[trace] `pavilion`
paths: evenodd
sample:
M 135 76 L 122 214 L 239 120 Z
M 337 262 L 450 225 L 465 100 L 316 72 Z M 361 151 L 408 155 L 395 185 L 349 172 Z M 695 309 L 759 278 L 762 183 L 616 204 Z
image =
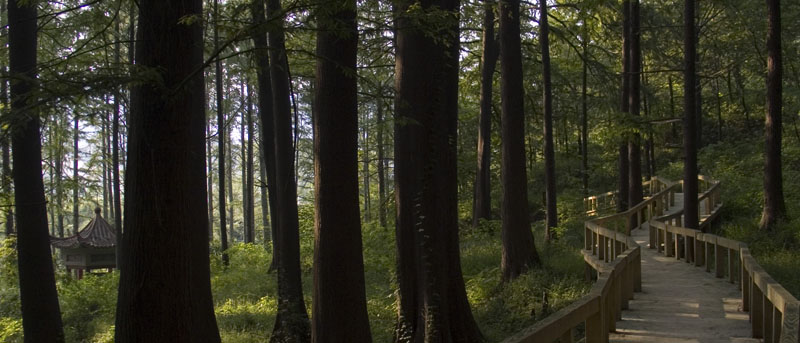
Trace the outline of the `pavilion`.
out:
M 84 271 L 107 268 L 111 271 L 116 267 L 116 231 L 106 220 L 101 217 L 101 208 L 95 208 L 95 216 L 86 226 L 75 235 L 63 238 L 55 237 L 51 237 L 51 245 L 61 250 L 61 258 L 69 273 L 74 269 L 78 278 L 82 278 Z

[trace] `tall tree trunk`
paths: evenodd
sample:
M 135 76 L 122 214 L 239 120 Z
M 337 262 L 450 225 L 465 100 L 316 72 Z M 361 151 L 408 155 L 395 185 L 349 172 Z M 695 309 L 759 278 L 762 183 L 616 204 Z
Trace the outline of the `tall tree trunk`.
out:
M 9 128 L 4 130 L 0 139 L 0 144 L 2 147 L 2 192 L 5 194 L 11 194 L 11 183 L 13 178 L 11 168 L 10 134 L 11 129 Z M 2 103 L 3 115 L 8 115 L 9 101 L 8 80 L 0 80 L 0 103 Z M 12 206 L 5 209 L 5 217 L 4 230 L 7 237 L 14 232 L 14 214 Z M 6 6 L 9 1 L 0 1 L 0 27 L 6 27 L 8 21 L 6 19 Z M 50 167 L 51 186 L 54 182 L 54 168 Z M 51 213 L 51 220 L 55 227 L 55 208 Z M 3 66 L 0 71 L 4 73 L 8 72 L 7 66 Z M 0 33 L 7 34 L 6 29 L 0 29 Z M 53 164 L 56 159 L 50 159 Z M 57 121 L 53 126 L 57 128 Z M 55 191 L 51 188 L 51 195 Z M 50 132 L 55 131 L 52 128 Z
M 247 86 L 247 132 L 246 177 L 246 188 L 245 193 L 247 197 L 247 204 L 245 208 L 245 214 L 248 237 L 248 243 L 255 243 L 254 197 L 254 174 L 253 169 L 254 163 L 253 148 L 254 142 L 253 105 L 251 87 Z
M 581 86 L 581 162 L 581 170 L 583 194 L 584 198 L 589 196 L 589 191 L 588 187 L 589 181 L 588 152 L 588 110 L 587 89 L 588 67 L 588 42 L 589 38 L 588 29 L 584 29 L 581 39 L 582 45 L 582 63 Z M 588 25 L 584 19 L 583 26 Z
M 79 119 L 76 111 L 74 116 L 73 139 L 73 212 L 73 234 L 77 234 L 80 229 L 79 227 L 80 223 L 79 212 L 79 193 L 80 185 L 79 162 L 79 138 L 80 134 L 79 127 Z
M 631 51 L 630 46 L 631 42 L 630 37 L 631 26 L 630 19 L 630 10 L 631 6 L 629 0 L 623 0 L 623 28 L 622 75 L 622 86 L 621 111 L 623 115 L 629 114 L 630 96 L 631 89 L 630 84 L 630 71 Z M 623 134 L 622 140 L 619 145 L 618 168 L 618 180 L 617 211 L 620 212 L 627 210 L 629 205 L 629 158 L 627 134 Z
M 371 213 L 372 209 L 370 193 L 370 179 L 369 156 L 369 133 L 366 124 L 363 130 L 362 143 L 363 159 L 362 163 L 363 167 L 363 185 L 364 195 L 363 193 L 364 201 L 364 221 L 369 222 L 372 217 Z M 369 119 L 365 112 L 364 121 L 365 122 Z
M 786 208 L 783 193 L 781 149 L 782 139 L 782 80 L 783 66 L 781 48 L 781 37 L 780 0 L 766 0 L 768 15 L 767 48 L 768 52 L 767 69 L 767 91 L 765 129 L 765 156 L 764 179 L 764 206 L 759 226 L 763 230 L 772 230 L 776 224 L 785 219 L 786 215 Z
M 107 131 L 107 125 L 109 113 L 103 110 L 101 121 L 101 155 L 102 159 L 101 163 L 102 167 L 102 172 L 101 181 L 103 190 L 102 191 L 102 212 L 103 218 L 111 218 L 108 216 L 109 202 L 109 189 L 107 186 L 111 183 L 107 179 L 109 169 L 106 162 L 107 162 L 110 156 L 106 155 L 107 150 L 106 139 L 109 133 Z M 108 98 L 106 97 L 104 102 L 108 103 Z
M 699 225 L 698 209 L 697 148 L 697 116 L 695 80 L 696 76 L 695 60 L 696 56 L 695 13 L 695 0 L 684 0 L 684 112 L 683 125 L 684 161 L 684 181 L 683 185 L 684 201 L 684 226 L 688 228 L 697 229 Z
M 317 22 L 316 69 L 313 124 L 314 128 L 315 200 L 315 230 L 312 342 L 342 342 L 365 343 L 371 342 L 371 335 L 367 311 L 358 190 L 358 111 L 356 70 L 358 38 L 356 19 L 356 0 L 341 0 L 337 1 L 319 0 Z
M 484 0 L 483 34 L 482 43 L 480 101 L 479 127 L 477 141 L 477 166 L 473 197 L 473 227 L 477 227 L 480 219 L 491 220 L 491 172 L 490 168 L 491 156 L 491 116 L 493 99 L 493 78 L 499 54 L 498 44 L 495 39 L 494 14 L 495 1 L 489 0 Z
M 207 213 L 207 197 L 205 185 L 205 97 L 202 73 L 195 73 L 202 68 L 203 59 L 201 22 L 183 23 L 182 18 L 202 16 L 201 0 L 180 0 L 176 1 L 140 0 L 138 4 L 140 12 L 136 64 L 155 72 L 158 83 L 137 84 L 132 89 L 131 111 L 128 119 L 129 129 L 124 227 L 131 228 L 123 236 L 123 254 L 116 315 L 115 342 L 221 342 L 214 314 L 210 282 L 206 219 L 202 214 Z
M 546 200 L 546 218 L 545 241 L 553 239 L 553 234 L 551 230 L 558 225 L 557 207 L 556 200 L 556 185 L 555 162 L 553 138 L 552 89 L 549 44 L 549 27 L 547 13 L 547 0 L 540 0 L 540 19 L 539 23 L 540 31 L 540 40 L 542 55 L 543 81 L 544 124 L 544 150 L 545 172 Z
M 247 157 L 245 132 L 247 123 L 248 109 L 246 109 L 241 112 L 240 133 L 240 153 L 241 181 L 242 203 L 242 217 L 243 239 L 245 243 L 251 243 L 250 233 L 248 224 L 249 220 L 247 216 L 248 210 L 247 210 L 249 199 L 248 201 L 247 184 L 247 176 L 248 172 L 246 163 Z M 247 97 L 245 89 L 244 80 L 240 80 L 240 89 L 241 101 L 244 107 L 248 106 L 247 103 Z
M 698 150 L 704 146 L 703 133 L 703 120 L 702 97 L 702 85 L 699 72 L 700 66 L 700 53 L 696 46 L 699 46 L 700 38 L 700 23 L 701 1 L 695 1 L 695 18 L 693 19 L 695 27 L 694 35 L 695 33 L 695 46 L 694 52 L 695 54 L 695 90 L 696 94 L 694 99 L 696 108 L 695 112 L 696 116 L 696 135 L 697 133 L 696 146 Z
M 515 278 L 530 268 L 539 264 L 539 260 L 530 226 L 528 207 L 527 181 L 525 161 L 525 123 L 523 93 L 521 48 L 520 39 L 520 1 L 516 0 L 500 1 L 499 19 L 500 43 L 501 88 L 502 165 L 503 200 L 501 209 L 503 242 L 501 266 L 504 281 L 508 281 Z
M 270 74 L 272 85 L 275 144 L 276 179 L 277 227 L 275 241 L 277 245 L 278 261 L 277 275 L 278 283 L 278 307 L 276 320 L 270 342 L 310 342 L 310 325 L 303 298 L 300 264 L 298 211 L 297 206 L 297 192 L 292 135 L 292 116 L 290 104 L 290 91 L 288 67 L 283 26 L 285 17 L 280 0 L 267 0 L 268 21 L 272 29 L 269 35 Z
M 384 118 L 383 87 L 381 84 L 376 102 L 377 130 L 376 134 L 377 146 L 377 168 L 379 192 L 379 202 L 378 206 L 379 222 L 381 227 L 386 227 L 386 214 L 387 210 L 386 205 L 386 170 L 384 162 L 386 158 L 384 150 L 384 140 L 383 136 L 384 130 Z
M 18 230 L 17 243 L 20 298 L 23 331 L 25 342 L 64 342 L 64 337 L 49 241 L 46 206 L 42 176 L 40 119 L 38 109 L 30 104 L 37 104 L 36 98 L 37 28 L 37 17 L 36 2 L 28 1 L 23 4 L 18 0 L 8 0 L 9 36 L 9 63 L 11 106 L 11 117 L 14 121 L 11 137 L 13 163 L 14 201 L 16 206 Z
M 220 235 L 223 265 L 227 266 L 229 262 L 229 257 L 227 253 L 228 245 L 227 220 L 225 191 L 226 187 L 226 142 L 225 138 L 226 132 L 226 125 L 224 112 L 222 70 L 221 61 L 218 57 L 215 62 L 215 81 L 216 99 L 217 119 L 218 157 L 218 181 L 219 179 L 218 193 L 220 225 Z M 219 26 L 218 24 L 220 16 L 219 9 L 219 0 L 215 0 L 213 9 L 215 18 L 214 33 L 214 39 L 215 51 L 219 51 Z
M 64 215 L 63 211 L 64 193 L 64 187 L 63 183 L 64 173 L 64 151 L 63 143 L 61 139 L 61 129 L 64 125 L 66 120 L 66 114 L 59 119 L 55 119 L 62 121 L 56 125 L 56 130 L 58 130 L 55 135 L 56 139 L 56 159 L 55 163 L 56 191 L 56 206 L 58 225 L 57 225 L 59 237 L 65 237 L 64 226 Z
M 645 149 L 646 159 L 645 164 L 646 168 L 646 179 L 649 180 L 655 175 L 655 154 L 654 135 L 652 125 L 648 125 L 646 130 L 647 138 L 645 143 L 646 147 Z M 641 74 L 642 87 L 644 88 L 642 101 L 643 105 L 644 116 L 651 119 L 650 104 L 648 93 L 648 84 L 646 74 L 643 70 Z
M 641 78 L 640 74 L 642 66 L 641 48 L 640 41 L 640 21 L 639 0 L 630 0 L 630 29 L 629 33 L 630 39 L 630 64 L 628 76 L 630 80 L 629 105 L 629 113 L 634 120 L 639 120 L 641 109 L 641 103 L 640 99 L 641 89 Z M 628 143 L 629 173 L 629 190 L 628 199 L 629 206 L 634 206 L 641 202 L 643 198 L 642 179 L 641 174 L 641 137 L 639 133 L 634 133 Z
M 266 186 L 268 193 L 268 203 L 271 222 L 271 236 L 273 243 L 273 258 L 269 270 L 272 271 L 277 269 L 279 256 L 279 246 L 275 243 L 279 219 L 277 213 L 277 192 L 275 144 L 275 129 L 272 88 L 272 83 L 270 73 L 270 62 L 268 42 L 266 33 L 267 25 L 265 14 L 265 0 L 252 0 L 250 7 L 251 14 L 254 25 L 250 33 L 254 44 L 254 51 L 257 63 L 257 73 L 259 108 L 260 135 L 264 161 L 262 165 L 265 170 Z M 262 192 L 266 191 L 262 187 Z
M 113 167 L 113 192 L 114 215 L 115 228 L 117 232 L 116 238 L 116 265 L 119 271 L 124 251 L 122 242 L 123 230 L 123 216 L 120 189 L 119 160 L 119 133 L 120 111 L 121 93 L 119 88 L 115 86 L 114 93 L 113 123 L 112 131 L 113 139 L 112 137 L 113 153 L 112 159 Z M 119 39 L 116 39 L 114 46 L 114 58 L 116 66 L 120 66 L 120 54 L 121 44 Z M 116 33 L 120 33 L 120 21 L 118 18 L 115 22 Z
M 211 127 L 211 117 L 208 117 L 206 123 L 206 145 L 207 161 L 206 165 L 207 171 L 207 186 L 209 211 L 208 212 L 209 223 L 208 228 L 208 238 L 209 242 L 212 242 L 214 236 L 213 231 L 215 219 L 214 215 L 213 196 L 213 167 L 212 152 Z
M 716 104 L 717 120 L 717 142 L 721 141 L 723 136 L 722 132 L 723 128 L 723 123 L 721 103 L 722 101 L 721 91 L 719 83 L 719 79 L 715 79 L 715 86 L 714 88 Z
M 457 165 L 457 137 L 459 29 L 459 0 L 395 0 L 394 5 L 396 38 L 395 117 L 395 192 L 397 207 L 396 226 L 398 296 L 398 321 L 395 333 L 395 342 L 479 342 L 481 336 L 470 309 L 461 270 L 458 234 Z M 417 10 L 410 11 L 409 6 L 419 6 Z M 440 28 L 434 32 L 429 31 L 430 27 Z M 520 160 L 524 167 L 524 154 Z
M 227 141 L 225 143 L 225 147 L 227 150 L 225 154 L 226 162 L 226 177 L 227 183 L 226 187 L 227 193 L 228 217 L 227 215 L 229 226 L 229 238 L 232 243 L 236 237 L 235 230 L 235 214 L 233 186 L 233 127 L 235 123 L 235 114 L 231 113 L 228 117 L 225 123 Z M 230 79 L 227 80 L 224 94 L 232 94 Z
M 267 168 L 264 156 L 263 147 L 259 153 L 259 167 L 260 179 L 259 188 L 262 222 L 261 221 L 265 246 L 271 244 L 272 240 L 272 234 L 269 216 L 269 206 L 267 184 L 266 168 Z

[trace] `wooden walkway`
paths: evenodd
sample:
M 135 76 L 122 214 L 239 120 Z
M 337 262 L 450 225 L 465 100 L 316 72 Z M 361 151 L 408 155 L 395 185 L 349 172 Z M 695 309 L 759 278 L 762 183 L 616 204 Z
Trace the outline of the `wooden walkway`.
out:
M 647 248 L 649 241 L 649 227 L 645 224 L 643 228 L 632 231 L 633 237 L 641 247 L 642 292 L 634 294 L 634 299 L 629 302 L 629 309 L 622 311 L 622 320 L 616 323 L 616 332 L 611 334 L 609 338 L 610 342 L 653 342 L 678 343 L 762 342 L 751 337 L 748 313 L 741 310 L 741 294 L 736 284 L 732 284 L 726 279 L 716 278 L 701 267 L 697 267 L 672 257 L 667 257 L 653 249 Z M 676 193 L 675 204 L 669 213 L 682 209 L 682 194 Z

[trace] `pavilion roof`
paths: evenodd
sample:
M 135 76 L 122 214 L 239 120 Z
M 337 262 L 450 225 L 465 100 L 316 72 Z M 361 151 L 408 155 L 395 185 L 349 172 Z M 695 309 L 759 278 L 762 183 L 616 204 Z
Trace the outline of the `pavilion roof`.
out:
M 95 217 L 81 230 L 75 235 L 63 238 L 55 237 L 51 237 L 51 243 L 54 247 L 64 249 L 72 249 L 84 247 L 93 248 L 103 248 L 114 247 L 116 244 L 116 231 L 100 214 L 100 208 L 95 208 Z

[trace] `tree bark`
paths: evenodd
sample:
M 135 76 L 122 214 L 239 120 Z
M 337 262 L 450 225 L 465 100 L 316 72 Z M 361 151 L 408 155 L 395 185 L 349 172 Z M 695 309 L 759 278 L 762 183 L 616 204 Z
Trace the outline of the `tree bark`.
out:
M 254 134 L 253 113 L 253 105 L 251 87 L 247 86 L 247 108 L 246 115 L 247 132 L 246 175 L 246 189 L 245 191 L 247 202 L 244 213 L 246 218 L 247 234 L 248 243 L 255 243 L 254 196 L 254 174 L 253 170 L 254 162 L 253 150 L 254 138 L 253 139 Z
M 379 219 L 379 223 L 381 227 L 386 227 L 386 214 L 387 210 L 386 203 L 386 169 L 384 164 L 386 158 L 384 148 L 384 117 L 383 90 L 381 85 L 376 102 L 377 128 L 376 136 L 377 144 L 377 168 L 379 192 L 379 203 L 378 207 Z
M 630 65 L 628 74 L 630 87 L 629 98 L 629 113 L 633 119 L 638 120 L 641 113 L 641 100 L 640 96 L 641 92 L 641 59 L 639 0 L 630 0 L 630 10 L 629 14 L 630 20 L 630 29 L 629 33 L 630 41 L 630 46 L 629 61 Z M 643 195 L 641 171 L 641 137 L 639 133 L 634 133 L 628 143 L 629 173 L 629 187 L 628 202 L 629 206 L 635 206 L 643 200 Z
M 367 343 L 372 341 L 367 311 L 358 189 L 358 112 L 356 71 L 358 38 L 355 0 L 341 0 L 337 1 L 319 0 L 316 53 L 317 57 L 313 108 L 315 185 L 315 229 L 312 342 L 342 342 Z
M 112 155 L 113 191 L 113 207 L 115 228 L 117 233 L 116 238 L 116 265 L 118 270 L 120 270 L 121 262 L 124 251 L 122 241 L 123 233 L 123 214 L 121 200 L 121 186 L 119 166 L 119 136 L 120 114 L 120 103 L 121 93 L 118 87 L 115 87 L 114 96 L 114 106 L 112 122 L 112 140 L 113 150 Z M 119 39 L 115 39 L 115 53 L 114 57 L 116 65 L 120 65 L 120 50 L 121 48 Z M 119 32 L 119 18 L 116 22 L 116 32 Z
M 210 284 L 209 256 L 206 218 L 202 214 L 207 213 L 207 197 L 205 185 L 205 134 L 204 83 L 201 71 L 203 60 L 201 20 L 184 23 L 183 18 L 202 16 L 202 0 L 161 1 L 157 0 L 140 0 L 136 58 L 137 64 L 158 74 L 159 83 L 136 84 L 132 89 L 126 180 L 125 227 L 136 229 L 125 232 L 123 238 L 124 252 L 117 306 L 115 342 L 220 342 L 213 306 Z
M 266 33 L 267 25 L 265 14 L 265 0 L 251 0 L 250 9 L 254 27 L 250 34 L 254 44 L 254 52 L 257 65 L 257 73 L 259 108 L 259 113 L 261 148 L 263 152 L 266 186 L 268 193 L 268 203 L 271 222 L 271 236 L 273 244 L 273 258 L 269 270 L 272 271 L 278 269 L 279 247 L 276 242 L 279 219 L 277 213 L 277 200 L 275 144 L 275 129 L 272 88 L 272 83 L 270 73 L 270 62 L 268 42 Z
M 699 224 L 698 211 L 698 198 L 697 139 L 697 124 L 696 89 L 696 71 L 695 60 L 696 56 L 695 13 L 695 0 L 684 0 L 684 110 L 683 127 L 684 161 L 684 181 L 683 185 L 684 201 L 684 227 L 698 229 Z
M 11 127 L 11 141 L 14 167 L 13 171 L 14 197 L 18 227 L 17 244 L 20 299 L 23 331 L 25 342 L 64 342 L 64 337 L 49 241 L 46 205 L 42 175 L 40 119 L 38 109 L 30 104 L 36 104 L 37 34 L 37 13 L 35 0 L 22 3 L 18 0 L 8 0 L 8 31 L 11 108 L 11 117 L 14 123 Z
M 481 80 L 479 125 L 477 141 L 477 166 L 473 197 L 473 227 L 477 227 L 481 218 L 487 220 L 491 219 L 491 172 L 490 168 L 491 156 L 491 118 L 493 98 L 493 78 L 499 54 L 498 47 L 495 37 L 494 23 L 495 19 L 494 12 L 495 2 L 491 0 L 484 0 L 484 7 L 481 70 Z
M 218 205 L 220 221 L 220 235 L 223 265 L 227 266 L 229 262 L 229 257 L 227 253 L 228 245 L 227 218 L 227 211 L 225 194 L 226 186 L 226 139 L 225 141 L 226 127 L 225 116 L 224 111 L 222 73 L 221 61 L 218 57 L 215 62 L 215 79 L 217 122 L 218 154 L 218 179 L 219 183 L 218 190 Z M 219 0 L 215 0 L 213 9 L 215 18 L 214 31 L 214 42 L 215 50 L 219 50 L 219 26 L 218 24 L 220 16 L 219 9 Z
M 510 281 L 539 263 L 530 226 L 528 207 L 527 180 L 525 163 L 524 130 L 525 126 L 524 113 L 520 35 L 520 0 L 500 1 L 499 21 L 500 41 L 501 88 L 502 163 L 503 200 L 501 209 L 502 223 L 502 238 L 503 244 L 501 266 L 504 281 Z
M 473 318 L 466 294 L 461 268 L 458 236 L 457 163 L 458 76 L 459 36 L 459 0 L 395 0 L 394 5 L 396 38 L 395 117 L 395 192 L 397 208 L 396 225 L 398 300 L 398 320 L 395 332 L 395 342 L 479 342 L 481 335 Z M 414 11 L 409 11 L 410 6 L 420 6 Z
M 778 223 L 786 218 L 786 208 L 783 193 L 781 148 L 782 142 L 782 80 L 783 66 L 781 48 L 781 37 L 780 0 L 766 0 L 768 15 L 767 48 L 768 52 L 767 69 L 767 80 L 766 85 L 767 91 L 765 129 L 765 156 L 764 179 L 764 206 L 759 227 L 763 230 L 773 230 Z
M 553 240 L 553 234 L 551 230 L 558 225 L 557 207 L 556 200 L 556 185 L 555 164 L 552 116 L 553 108 L 549 42 L 549 27 L 547 13 L 547 0 L 540 0 L 540 19 L 539 23 L 540 31 L 540 41 L 542 53 L 543 83 L 544 123 L 544 150 L 545 172 L 546 196 L 546 218 L 545 241 Z
M 310 342 L 310 325 L 303 298 L 300 264 L 299 239 L 299 229 L 294 157 L 292 134 L 292 116 L 290 102 L 290 91 L 287 56 L 285 47 L 284 24 L 285 17 L 280 0 L 267 0 L 267 17 L 272 29 L 268 37 L 269 45 L 270 67 L 275 139 L 276 183 L 277 227 L 275 239 L 278 257 L 277 271 L 278 287 L 278 307 L 276 321 L 270 342 Z
M 630 10 L 631 6 L 629 0 L 623 0 L 623 27 L 622 76 L 622 93 L 620 110 L 625 117 L 629 112 L 630 98 L 630 72 L 630 59 L 631 61 L 630 36 L 631 27 L 630 18 Z M 627 135 L 623 134 L 619 147 L 618 168 L 618 180 L 617 211 L 622 212 L 628 209 L 629 203 L 629 161 L 628 142 Z
M 589 37 L 588 30 L 585 28 L 581 37 L 583 59 L 582 60 L 581 89 L 581 173 L 583 193 L 584 198 L 589 196 L 589 177 L 588 154 L 588 110 L 587 89 L 588 67 L 588 43 Z M 584 28 L 587 24 L 584 19 Z
M 76 112 L 74 116 L 73 139 L 73 211 L 73 234 L 76 235 L 80 229 L 79 227 L 80 223 L 79 212 L 79 191 L 80 185 L 79 162 L 79 137 L 80 133 L 79 128 L 79 119 Z
M 370 179 L 369 156 L 369 133 L 366 124 L 363 130 L 362 143 L 363 159 L 362 163 L 363 167 L 363 175 L 364 205 L 363 210 L 365 222 L 369 222 L 372 217 L 372 209 L 370 193 Z M 365 112 L 364 119 L 365 122 L 369 119 Z

